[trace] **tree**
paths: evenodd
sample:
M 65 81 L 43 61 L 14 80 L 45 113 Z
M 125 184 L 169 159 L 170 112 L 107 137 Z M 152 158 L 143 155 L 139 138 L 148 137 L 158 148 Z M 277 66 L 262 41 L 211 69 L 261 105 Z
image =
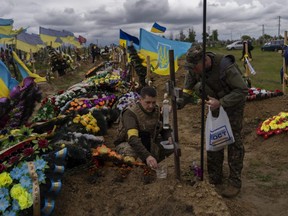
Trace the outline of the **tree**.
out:
M 186 36 L 183 31 L 184 30 L 180 30 L 179 39 L 179 41 L 185 41 L 186 37 Z
M 193 28 L 191 29 L 189 29 L 188 32 L 188 36 L 185 41 L 190 42 L 195 42 L 196 40 L 196 33 Z
M 251 37 L 248 35 L 244 35 L 240 38 L 244 41 L 247 40 L 251 40 Z
M 273 39 L 274 38 L 270 35 L 265 34 L 263 35 L 262 36 L 258 38 L 258 40 L 260 44 L 264 44 L 264 43 Z
M 218 30 L 213 30 L 212 33 L 213 34 L 209 36 L 209 40 L 214 42 L 217 41 L 218 41 Z

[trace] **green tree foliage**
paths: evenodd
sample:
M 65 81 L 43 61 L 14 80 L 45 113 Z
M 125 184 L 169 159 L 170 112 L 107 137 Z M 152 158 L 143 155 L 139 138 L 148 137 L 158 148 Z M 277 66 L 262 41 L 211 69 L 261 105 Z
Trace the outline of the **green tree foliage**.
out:
M 251 40 L 251 37 L 248 35 L 244 35 L 240 38 L 244 41 L 247 40 Z
M 188 42 L 195 42 L 196 40 L 196 33 L 193 28 L 191 29 L 189 29 L 188 34 L 188 36 L 186 40 Z
M 215 41 L 219 41 L 218 38 L 218 30 L 213 30 L 212 33 L 213 34 L 209 36 L 209 40 L 214 42 Z
M 179 41 L 185 41 L 186 37 L 186 36 L 183 31 L 181 28 L 179 36 Z

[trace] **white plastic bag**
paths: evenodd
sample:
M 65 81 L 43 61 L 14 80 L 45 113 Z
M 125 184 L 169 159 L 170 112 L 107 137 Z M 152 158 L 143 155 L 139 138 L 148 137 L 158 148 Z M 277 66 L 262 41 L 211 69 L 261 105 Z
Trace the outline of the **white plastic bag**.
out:
M 217 151 L 224 148 L 227 145 L 234 143 L 234 138 L 229 120 L 229 119 L 226 112 L 225 111 L 222 106 L 220 106 L 219 115 L 217 118 L 213 117 L 211 112 L 210 105 L 208 109 L 209 109 L 208 114 L 206 120 L 205 137 L 206 135 L 206 150 L 209 151 Z

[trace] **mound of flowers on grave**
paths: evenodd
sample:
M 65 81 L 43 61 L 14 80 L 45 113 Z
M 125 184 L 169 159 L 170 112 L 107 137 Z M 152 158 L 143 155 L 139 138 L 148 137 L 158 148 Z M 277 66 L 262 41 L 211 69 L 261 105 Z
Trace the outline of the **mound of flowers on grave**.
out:
M 0 141 L 0 146 L 1 148 L 0 155 L 0 211 L 1 215 L 20 215 L 27 216 L 33 215 L 33 211 L 37 215 L 49 215 L 53 212 L 55 195 L 61 190 L 61 178 L 65 169 L 65 161 L 67 153 L 67 148 L 54 150 L 48 140 L 49 134 L 40 134 L 34 133 L 32 129 L 23 126 L 22 128 L 9 130 L 5 129 L 1 130 Z
M 139 167 L 143 169 L 142 174 L 142 180 L 146 184 L 150 183 L 155 180 L 156 176 L 156 175 L 155 171 L 151 169 L 152 168 L 148 166 L 144 163 L 135 159 L 134 157 L 128 156 L 123 156 L 114 151 L 109 148 L 104 144 L 102 144 L 92 150 L 92 157 L 91 164 L 89 169 L 93 177 L 94 176 L 101 176 L 101 174 L 99 175 L 94 175 L 100 172 L 104 168 L 108 166 L 110 167 L 113 166 L 117 168 L 116 177 L 115 175 L 115 180 L 121 182 L 126 178 L 127 178 L 128 174 L 132 171 L 134 167 Z
M 284 132 L 288 132 L 288 112 L 280 112 L 279 114 L 268 119 L 261 123 L 257 129 L 257 134 L 263 136 L 265 139 L 275 134 L 280 134 Z
M 279 90 L 271 91 L 259 88 L 251 87 L 253 88 L 249 88 L 248 92 L 248 96 L 246 97 L 247 101 L 260 100 L 269 98 L 273 97 L 282 96 L 283 94 L 283 92 Z
M 40 102 L 41 98 L 41 93 L 38 85 L 34 82 L 34 78 L 27 77 L 23 80 L 22 84 L 17 86 L 12 89 L 10 93 L 9 98 L 0 98 L 0 129 L 6 127 L 10 127 L 14 128 L 19 127 L 27 122 L 31 116 L 34 110 L 36 102 Z
M 65 91 L 60 91 L 55 95 L 51 97 L 43 99 L 41 103 L 41 106 L 37 113 L 33 118 L 32 122 L 47 121 L 59 115 L 60 114 L 64 114 L 68 112 L 75 111 L 91 109 L 96 108 L 96 109 L 111 108 L 114 104 L 117 99 L 117 95 L 120 95 L 127 92 L 129 88 L 129 83 L 122 81 L 120 77 L 117 73 L 100 72 L 93 76 L 88 78 L 79 83 L 75 84 Z

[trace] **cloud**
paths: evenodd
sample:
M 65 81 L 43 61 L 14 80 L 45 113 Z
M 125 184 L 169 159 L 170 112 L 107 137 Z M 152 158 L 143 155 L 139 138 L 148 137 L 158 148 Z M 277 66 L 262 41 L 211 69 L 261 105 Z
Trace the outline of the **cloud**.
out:
M 203 25 L 203 0 L 197 0 L 107 0 L 103 1 L 87 0 L 83 1 L 67 0 L 51 0 L 47 1 L 25 0 L 2 0 L 0 10 L 1 18 L 10 18 L 14 19 L 14 28 L 28 27 L 28 33 L 39 33 L 39 27 L 71 31 L 77 36 L 80 34 L 88 39 L 88 42 L 98 43 L 102 45 L 113 43 L 118 43 L 120 28 L 132 35 L 139 36 L 139 28 L 150 30 L 153 23 L 156 22 L 168 28 L 165 35 L 169 37 L 172 33 L 176 38 L 182 30 L 187 35 L 189 29 L 193 28 L 196 32 L 196 39 L 201 40 Z M 263 32 L 272 36 L 277 35 L 280 26 L 282 36 L 287 25 L 288 15 L 286 11 L 287 0 L 209 0 L 207 3 L 207 21 L 206 25 L 209 29 L 210 33 L 214 30 L 218 31 L 219 39 L 238 39 L 243 35 L 249 35 L 256 38 L 262 35 Z

